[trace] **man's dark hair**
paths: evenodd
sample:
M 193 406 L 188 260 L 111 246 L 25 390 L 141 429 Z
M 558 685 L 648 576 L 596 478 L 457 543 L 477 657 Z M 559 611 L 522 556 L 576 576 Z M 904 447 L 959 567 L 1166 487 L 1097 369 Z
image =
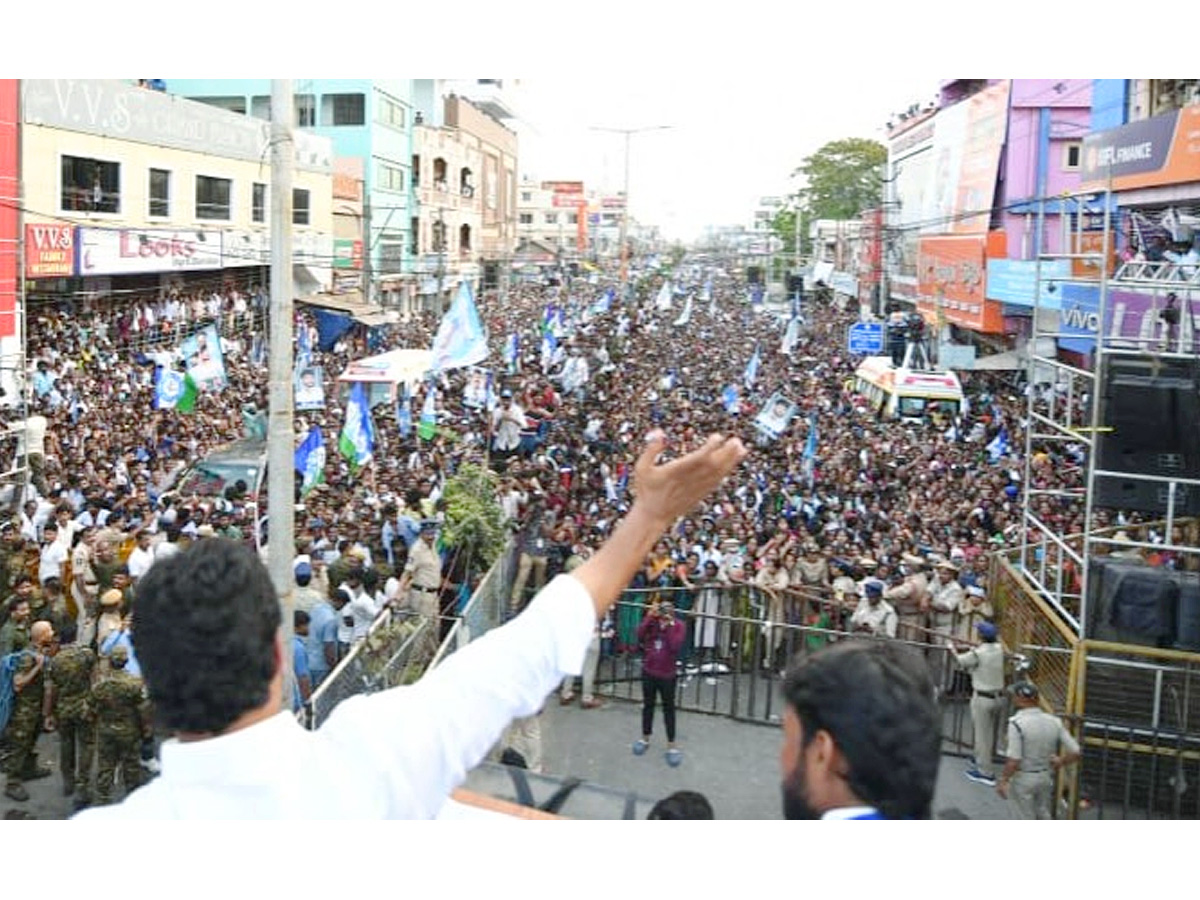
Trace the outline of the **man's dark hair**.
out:
M 58 631 L 59 640 L 61 645 L 73 644 L 76 640 L 77 636 L 77 627 L 76 622 L 68 618 L 64 618 Z
M 941 727 L 932 682 L 923 660 L 908 648 L 891 642 L 842 642 L 809 656 L 787 674 L 784 684 L 784 697 L 800 720 L 805 748 L 821 729 L 829 733 L 847 763 L 846 784 L 856 797 L 879 810 L 888 819 L 929 819 L 940 757 Z
M 244 713 L 265 703 L 275 670 L 274 641 L 282 619 L 277 596 L 266 569 L 250 548 L 230 540 L 214 538 L 196 542 L 185 551 L 156 562 L 137 584 L 132 627 L 137 636 L 137 654 L 157 717 L 167 729 L 219 734 Z
M 693 791 L 681 790 L 661 799 L 655 804 L 647 815 L 647 820 L 711 820 L 715 818 L 711 804 L 703 794 Z

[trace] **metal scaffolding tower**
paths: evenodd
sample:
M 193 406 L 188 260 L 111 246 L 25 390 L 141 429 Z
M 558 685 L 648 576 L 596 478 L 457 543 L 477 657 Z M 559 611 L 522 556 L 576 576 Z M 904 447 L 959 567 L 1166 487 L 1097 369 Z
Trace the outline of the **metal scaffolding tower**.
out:
M 1032 336 L 1030 340 L 1028 416 L 1024 454 L 1023 526 L 1019 568 L 1029 584 L 1081 638 L 1089 635 L 1089 562 L 1099 553 L 1136 548 L 1187 555 L 1200 554 L 1200 547 L 1173 543 L 1173 525 L 1182 518 L 1180 501 L 1187 492 L 1200 492 L 1200 479 L 1122 472 L 1100 467 L 1097 450 L 1102 435 L 1112 430 L 1102 401 L 1107 373 L 1115 360 L 1140 359 L 1154 371 L 1172 361 L 1198 362 L 1200 339 L 1191 317 L 1191 301 L 1200 297 L 1200 267 L 1161 262 L 1125 262 L 1109 275 L 1113 235 L 1111 192 L 1091 192 L 1040 199 L 1036 234 L 1044 236 L 1047 205 L 1063 217 L 1063 249 L 1078 251 L 1084 244 L 1085 221 L 1102 234 L 1100 250 L 1047 254 L 1038 247 Z M 1121 510 L 1100 508 L 1095 499 L 1108 479 L 1157 484 L 1165 510 L 1158 542 L 1119 540 L 1098 518 L 1107 515 L 1111 526 Z M 1098 290 L 1095 349 L 1091 370 L 1067 364 L 1050 355 L 1059 338 L 1079 336 L 1063 332 L 1057 306 L 1045 301 L 1064 283 L 1090 284 Z M 1111 291 L 1126 288 L 1153 296 L 1151 334 L 1123 335 L 1119 326 L 1109 330 Z M 1053 443 L 1084 457 L 1081 465 L 1057 472 L 1056 484 L 1043 484 L 1033 456 L 1037 449 Z M 1053 260 L 1070 260 L 1072 275 L 1049 277 L 1043 264 Z M 1044 332 L 1039 312 L 1052 311 L 1058 326 Z M 1072 529 L 1072 514 L 1083 505 L 1083 530 Z M 1069 216 L 1076 216 L 1076 230 L 1070 228 Z

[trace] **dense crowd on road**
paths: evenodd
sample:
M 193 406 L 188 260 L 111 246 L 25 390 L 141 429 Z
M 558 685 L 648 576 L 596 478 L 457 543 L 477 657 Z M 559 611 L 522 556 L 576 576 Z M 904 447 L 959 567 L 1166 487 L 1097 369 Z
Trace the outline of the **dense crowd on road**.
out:
M 991 617 L 986 554 L 1020 544 L 1026 388 L 1000 375 L 967 374 L 969 405 L 955 422 L 907 424 L 881 420 L 851 388 L 856 359 L 845 351 L 846 328 L 859 316 L 857 306 L 806 297 L 798 340 L 784 353 L 788 313 L 748 302 L 744 283 L 699 270 L 675 277 L 676 294 L 666 309 L 660 274 L 641 277 L 628 303 L 612 297 L 611 280 L 577 279 L 565 286 L 522 285 L 480 296 L 478 306 L 489 335 L 494 407 L 464 405 L 467 370 L 451 370 L 417 384 L 408 403 L 415 423 L 429 391 L 436 392 L 438 431 L 430 440 L 402 431 L 393 402 L 375 407 L 376 444 L 372 464 L 356 473 L 336 450 L 345 407 L 336 377 L 350 361 L 388 348 L 429 348 L 439 320 L 430 313 L 382 327 L 359 325 L 328 341 L 302 306 L 295 324 L 311 334 L 312 363 L 325 373 L 326 409 L 296 414 L 297 442 L 317 423 L 327 444 L 324 483 L 306 495 L 297 518 L 297 671 L 306 670 L 306 694 L 384 609 L 409 605 L 413 590 L 423 590 L 421 535 L 434 536 L 445 481 L 467 461 L 491 467 L 498 475 L 500 507 L 516 538 L 519 567 L 510 610 L 517 613 L 537 586 L 599 545 L 631 504 L 629 472 L 645 433 L 661 426 L 679 453 L 715 432 L 740 434 L 755 450 L 724 487 L 661 538 L 614 619 L 601 625 L 604 654 L 633 654 L 644 608 L 668 593 L 689 622 L 685 655 L 730 662 L 728 622 L 706 614 L 926 640 L 931 631 L 970 639 L 969 622 Z M 128 629 L 134 584 L 154 560 L 208 534 L 253 541 L 256 500 L 243 484 L 214 497 L 162 496 L 182 467 L 242 435 L 268 401 L 262 363 L 265 346 L 265 293 L 251 284 L 35 309 L 27 338 L 33 397 L 27 451 L 34 477 L 0 529 L 0 655 L 29 646 L 75 645 L 94 654 L 87 672 L 111 669 L 112 648 L 125 647 L 120 675 L 136 678 L 136 644 Z M 202 394 L 192 412 L 155 408 L 155 373 L 186 334 L 211 323 L 222 336 L 226 387 Z M 1082 485 L 1081 448 L 1060 444 L 1034 447 L 1035 487 L 1062 490 Z M 22 779 L 37 776 L 26 734 L 48 726 L 27 709 L 7 743 L 8 796 L 19 798 Z M 104 776 L 148 733 L 144 711 L 126 703 Z M 765 437 L 753 418 L 776 391 L 795 403 L 797 412 L 778 437 Z M 451 615 L 470 587 L 445 551 L 439 609 Z M 1083 503 L 1046 497 L 1043 515 L 1074 531 L 1082 527 Z M 799 646 L 776 629 L 762 662 L 772 668 Z M 80 802 L 108 797 L 76 778 Z M 77 677 L 69 696 L 94 689 L 90 675 Z M 747 363 L 756 352 L 761 362 L 752 381 L 746 378 Z M 1003 430 L 1009 452 L 986 449 Z M 542 349 L 549 329 L 556 349 Z M 513 334 L 519 351 L 507 360 Z

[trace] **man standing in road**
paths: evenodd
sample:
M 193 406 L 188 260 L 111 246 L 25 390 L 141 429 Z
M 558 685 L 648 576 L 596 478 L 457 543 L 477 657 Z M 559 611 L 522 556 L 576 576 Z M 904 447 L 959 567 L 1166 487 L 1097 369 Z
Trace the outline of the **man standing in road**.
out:
M 151 736 L 149 709 L 142 680 L 125 669 L 130 654 L 124 645 L 116 645 L 108 656 L 112 671 L 92 688 L 88 703 L 94 718 L 97 753 L 95 801 L 102 806 L 111 802 L 115 779 L 118 769 L 127 795 L 141 784 L 140 748 L 143 740 Z
M 1075 763 L 1081 758 L 1080 747 L 1059 718 L 1042 710 L 1038 704 L 1039 692 L 1033 682 L 1021 682 L 1013 687 L 1013 697 L 1018 710 L 1009 720 L 1007 739 L 1007 760 L 997 785 L 997 793 L 1003 798 L 1009 798 L 1011 785 L 1011 800 L 1017 819 L 1051 819 L 1055 776 L 1063 766 Z
M 980 622 L 975 626 L 982 642 L 960 654 L 953 640 L 947 639 L 946 644 L 960 667 L 971 675 L 973 688 L 970 706 L 973 730 L 974 765 L 964 773 L 969 780 L 992 787 L 996 785 L 994 754 L 996 728 L 1004 705 L 1004 651 L 998 640 L 998 628 L 989 622 Z
M 58 731 L 60 750 L 60 770 L 63 781 L 63 794 L 73 795 L 76 810 L 90 803 L 90 784 L 95 742 L 92 721 L 88 711 L 87 702 L 98 657 L 93 649 L 76 642 L 77 626 L 72 620 L 63 624 L 59 638 L 60 648 L 55 655 L 49 674 L 48 696 L 44 707 L 52 712 L 46 723 L 46 731 Z

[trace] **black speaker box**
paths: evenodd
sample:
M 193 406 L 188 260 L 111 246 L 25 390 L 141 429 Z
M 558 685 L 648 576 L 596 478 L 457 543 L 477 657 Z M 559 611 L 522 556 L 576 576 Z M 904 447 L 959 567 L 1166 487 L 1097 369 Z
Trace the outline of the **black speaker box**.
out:
M 1098 468 L 1121 473 L 1200 479 L 1200 363 L 1196 360 L 1167 360 L 1138 357 L 1108 357 L 1101 394 L 1100 423 L 1106 428 L 1096 435 Z M 1102 506 L 1166 516 L 1168 501 L 1168 484 L 1113 477 L 1097 477 L 1095 501 Z M 1200 516 L 1200 489 L 1194 485 L 1176 485 L 1175 516 Z

